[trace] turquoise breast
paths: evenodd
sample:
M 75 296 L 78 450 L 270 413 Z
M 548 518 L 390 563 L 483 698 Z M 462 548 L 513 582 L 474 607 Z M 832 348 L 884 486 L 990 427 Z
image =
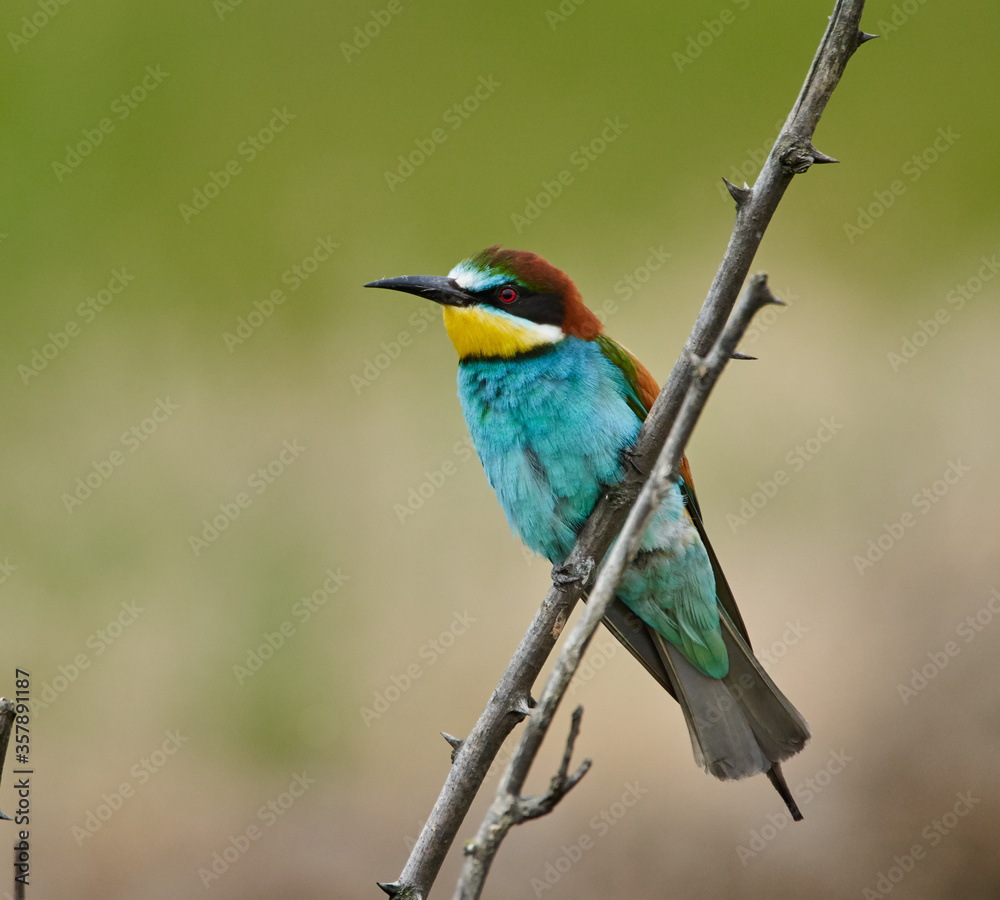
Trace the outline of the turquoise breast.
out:
M 620 370 L 602 354 L 597 344 L 569 336 L 545 351 L 511 360 L 465 360 L 459 366 L 458 392 L 466 422 L 487 476 L 513 529 L 530 549 L 560 563 L 571 550 L 578 531 L 604 488 L 619 481 L 623 474 L 623 451 L 635 441 L 641 422 L 626 402 L 627 388 Z
M 466 422 L 483 467 L 513 530 L 529 548 L 558 564 L 569 555 L 578 532 L 604 489 L 624 477 L 624 451 L 634 444 L 641 422 L 626 400 L 631 393 L 619 368 L 602 354 L 599 344 L 569 336 L 540 352 L 512 359 L 464 360 L 459 365 L 458 392 Z M 644 535 L 641 551 L 619 587 L 618 596 L 646 622 L 679 647 L 693 664 L 708 674 L 721 678 L 729 666 L 721 638 L 713 575 L 708 556 L 690 520 L 684 513 L 681 489 L 674 484 Z

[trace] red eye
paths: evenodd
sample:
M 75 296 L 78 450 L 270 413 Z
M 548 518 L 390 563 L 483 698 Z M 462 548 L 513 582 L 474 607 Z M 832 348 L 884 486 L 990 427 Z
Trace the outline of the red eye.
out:
M 499 295 L 500 300 L 506 303 L 510 303 L 517 299 L 517 291 L 513 288 L 508 286 L 501 289 Z

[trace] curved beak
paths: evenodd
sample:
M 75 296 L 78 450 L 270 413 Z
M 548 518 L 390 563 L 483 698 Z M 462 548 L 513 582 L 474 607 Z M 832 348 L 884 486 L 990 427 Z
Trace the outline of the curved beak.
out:
M 475 302 L 474 298 L 452 279 L 438 276 L 400 276 L 375 281 L 365 284 L 366 288 L 382 288 L 407 292 L 444 305 L 455 306 L 468 306 Z

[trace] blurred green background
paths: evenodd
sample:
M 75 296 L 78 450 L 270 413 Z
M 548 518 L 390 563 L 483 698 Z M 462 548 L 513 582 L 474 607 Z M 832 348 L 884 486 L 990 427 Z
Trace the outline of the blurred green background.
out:
M 806 74 L 832 2 L 542 3 L 310 2 L 16 3 L 4 7 L 0 138 L 3 391 L 0 693 L 13 695 L 15 666 L 32 674 L 32 895 L 51 897 L 379 897 L 374 881 L 395 879 L 448 770 L 448 751 L 437 731 L 467 734 L 548 585 L 549 564 L 524 556 L 469 451 L 454 386 L 455 354 L 429 303 L 360 288 L 378 276 L 443 273 L 492 242 L 537 251 L 571 274 L 591 306 L 617 299 L 607 327 L 663 379 L 687 336 L 728 237 L 734 212 L 719 177 L 753 179 Z M 577 753 L 594 758 L 593 771 L 552 816 L 514 831 L 486 888 L 489 897 L 861 897 L 995 897 L 1000 890 L 997 649 L 998 525 L 997 211 L 997 8 L 994 3 L 871 2 L 863 24 L 883 36 L 853 59 L 816 133 L 816 146 L 843 161 L 795 180 L 755 260 L 789 305 L 762 318 L 742 346 L 761 361 L 731 366 L 714 395 L 689 449 L 710 533 L 767 667 L 814 727 L 812 744 L 785 768 L 807 818 L 786 828 L 780 801 L 764 779 L 722 785 L 696 769 L 678 708 L 602 632 L 530 781 L 539 790 L 555 767 L 571 704 L 587 707 Z M 515 219 L 566 168 L 574 180 L 531 221 Z M 610 118 L 622 132 L 582 169 L 578 149 L 598 138 Z M 652 248 L 670 257 L 628 296 L 622 281 L 641 279 Z M 470 835 L 493 794 L 495 772 L 461 832 Z M 453 852 L 436 890 L 449 895 L 461 859 Z M 9 766 L 0 789 L 0 810 L 16 806 Z M 404 158 L 430 142 L 435 150 L 409 172 Z M 424 503 L 409 516 L 399 511 L 423 489 Z

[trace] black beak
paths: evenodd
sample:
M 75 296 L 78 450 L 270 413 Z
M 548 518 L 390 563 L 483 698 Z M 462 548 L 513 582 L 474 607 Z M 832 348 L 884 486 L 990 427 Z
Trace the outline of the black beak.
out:
M 370 282 L 363 286 L 370 288 L 382 288 L 408 292 L 443 305 L 458 306 L 468 306 L 476 301 L 452 279 L 438 276 L 400 276 Z

